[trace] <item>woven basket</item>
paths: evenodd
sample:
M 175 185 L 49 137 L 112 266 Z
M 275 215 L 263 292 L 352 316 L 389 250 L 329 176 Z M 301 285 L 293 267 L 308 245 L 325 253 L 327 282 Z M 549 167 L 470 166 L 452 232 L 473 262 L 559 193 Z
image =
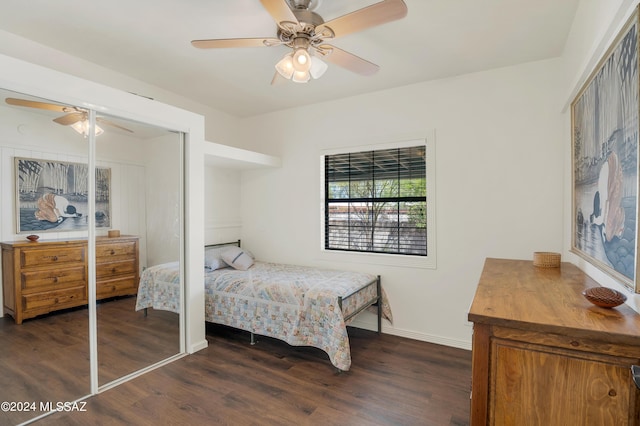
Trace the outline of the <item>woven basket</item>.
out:
M 594 287 L 587 289 L 582 293 L 591 303 L 604 308 L 610 308 L 618 306 L 625 302 L 628 299 L 625 295 L 616 290 L 605 287 Z
M 533 263 L 534 266 L 545 268 L 555 268 L 560 267 L 561 256 L 560 253 L 550 252 L 534 252 Z

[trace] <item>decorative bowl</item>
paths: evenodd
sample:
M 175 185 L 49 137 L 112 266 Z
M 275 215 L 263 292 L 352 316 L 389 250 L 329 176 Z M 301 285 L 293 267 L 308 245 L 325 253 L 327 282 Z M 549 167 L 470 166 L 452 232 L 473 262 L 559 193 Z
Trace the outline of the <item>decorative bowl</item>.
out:
M 29 240 L 34 242 L 38 240 L 39 238 L 39 236 L 37 235 L 28 235 L 26 238 Z
M 587 289 L 582 293 L 587 300 L 597 306 L 605 308 L 612 308 L 620 305 L 626 301 L 627 297 L 622 293 L 613 289 L 605 287 L 593 287 Z

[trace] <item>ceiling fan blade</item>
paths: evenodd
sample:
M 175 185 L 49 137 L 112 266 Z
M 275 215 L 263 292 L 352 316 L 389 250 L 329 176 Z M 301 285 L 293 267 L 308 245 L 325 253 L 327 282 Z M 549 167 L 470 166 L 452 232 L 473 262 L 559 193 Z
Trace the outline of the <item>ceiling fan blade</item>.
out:
M 133 131 L 129 129 L 119 125 L 115 123 L 104 119 L 105 118 L 97 117 L 96 120 L 97 122 L 126 131 L 131 133 L 135 133 Z
M 299 22 L 295 15 L 291 9 L 287 0 L 260 0 L 263 6 L 268 12 L 272 17 L 277 24 L 279 24 L 282 22 L 292 22 L 298 24 Z
M 289 81 L 284 77 L 277 71 L 276 71 L 272 79 L 271 83 L 272 87 L 274 85 L 279 85 L 287 81 Z
M 71 125 L 79 121 L 86 119 L 86 113 L 80 112 L 73 112 L 57 118 L 53 119 L 53 121 L 59 124 L 64 125 Z
M 338 48 L 334 46 L 325 44 L 318 47 L 317 50 L 321 56 L 320 57 L 324 60 L 358 74 L 366 76 L 373 75 L 379 70 L 379 66 L 363 59 L 355 55 Z
M 316 27 L 316 33 L 322 33 L 324 28 L 330 28 L 334 34 L 334 37 L 339 37 L 403 18 L 407 15 L 407 7 L 403 0 L 384 0 L 370 6 L 363 8 L 321 24 Z
M 203 49 L 216 48 L 226 48 L 249 47 L 264 47 L 282 43 L 279 39 L 271 38 L 236 38 L 232 39 L 222 39 L 194 40 L 190 42 L 194 47 Z
M 6 98 L 5 100 L 7 104 L 15 106 L 21 106 L 49 110 L 59 112 L 64 112 L 68 111 L 70 107 L 59 105 L 41 102 L 27 100 L 15 98 Z

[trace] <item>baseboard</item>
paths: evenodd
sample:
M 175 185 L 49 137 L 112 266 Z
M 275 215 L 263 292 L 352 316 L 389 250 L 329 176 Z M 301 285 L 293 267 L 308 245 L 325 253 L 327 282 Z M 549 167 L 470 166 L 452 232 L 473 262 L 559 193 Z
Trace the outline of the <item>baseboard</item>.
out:
M 203 340 L 195 344 L 191 345 L 191 347 L 186 349 L 189 354 L 192 354 L 208 347 L 208 342 L 205 338 Z
M 431 343 L 468 350 L 471 350 L 472 346 L 471 341 L 455 339 L 430 334 L 420 333 L 413 331 L 400 329 L 386 325 L 384 320 L 381 328 L 383 333 Z M 355 327 L 373 331 L 377 331 L 377 324 L 373 324 L 370 322 L 356 319 L 348 325 Z

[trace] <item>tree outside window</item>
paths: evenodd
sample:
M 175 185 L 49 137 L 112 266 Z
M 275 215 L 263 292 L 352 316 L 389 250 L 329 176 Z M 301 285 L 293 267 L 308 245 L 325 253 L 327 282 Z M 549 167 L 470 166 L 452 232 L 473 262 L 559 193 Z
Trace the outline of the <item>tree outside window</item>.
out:
M 325 156 L 325 249 L 427 256 L 427 210 L 425 146 L 410 147 L 332 155 Z

